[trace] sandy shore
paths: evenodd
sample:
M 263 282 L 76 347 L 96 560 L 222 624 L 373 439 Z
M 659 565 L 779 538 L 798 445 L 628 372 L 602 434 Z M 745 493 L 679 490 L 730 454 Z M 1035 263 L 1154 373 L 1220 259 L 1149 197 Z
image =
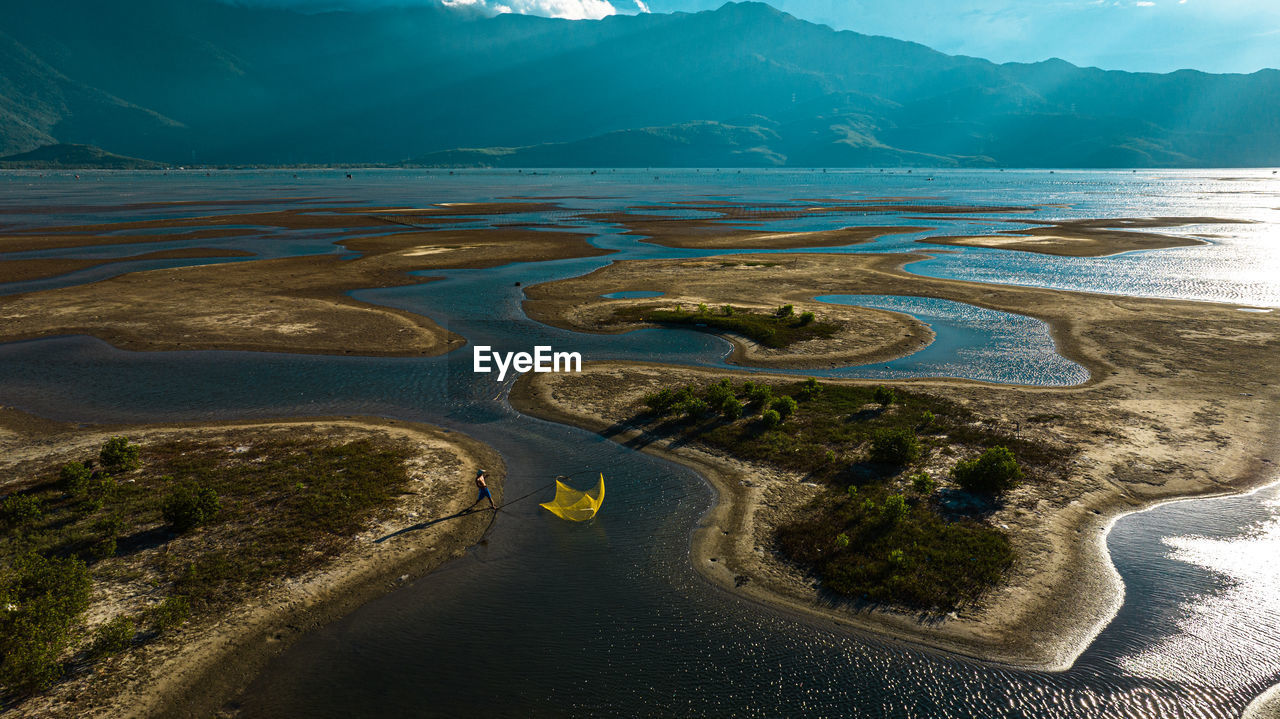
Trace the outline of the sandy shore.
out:
M 1137 231 L 1146 228 L 1165 228 L 1201 224 L 1234 224 L 1242 221 L 1205 217 L 1182 217 L 1178 218 L 1132 218 L 1088 219 L 1041 222 L 1026 220 L 1008 220 L 1012 222 L 1036 225 L 1032 228 L 1002 231 L 995 235 L 969 236 L 940 236 L 917 240 L 921 243 L 981 247 L 1012 250 L 1062 256 L 1083 257 L 1100 257 L 1138 250 L 1160 249 L 1208 244 L 1206 240 L 1196 237 Z
M 1068 443 L 1081 450 L 1069 474 L 1051 483 L 1025 484 L 1013 491 L 991 521 L 1007 529 L 1018 557 L 1005 585 L 989 593 L 980 603 L 942 617 L 859 611 L 819 591 L 813 579 L 780 558 L 772 548 L 771 531 L 816 491 L 800 479 L 684 444 L 675 450 L 633 428 L 614 439 L 673 458 L 702 472 L 716 487 L 720 500 L 694 536 L 694 562 L 705 575 L 727 589 L 849 625 L 875 630 L 978 658 L 1020 666 L 1059 669 L 1069 666 L 1120 605 L 1122 587 L 1105 551 L 1104 532 L 1116 517 L 1166 499 L 1231 492 L 1255 486 L 1273 475 L 1280 389 L 1271 373 L 1280 345 L 1277 318 L 1204 303 L 1151 300 L 938 280 L 907 275 L 899 269 L 907 256 L 799 256 L 796 263 L 769 267 L 768 284 L 796 284 L 809 293 L 903 293 L 944 298 L 1037 317 L 1049 323 L 1060 352 L 1090 369 L 1092 380 L 1072 389 L 999 386 L 956 380 L 920 380 L 900 383 L 957 401 L 998 426 L 1031 439 Z M 640 397 L 658 387 L 684 382 L 706 382 L 732 373 L 621 363 L 589 364 L 582 374 L 522 376 L 511 399 L 523 412 L 600 431 L 623 424 L 638 411 Z M 646 262 L 635 262 L 629 272 L 639 286 L 649 280 Z
M 450 333 L 429 318 L 402 310 L 363 303 L 348 296 L 351 290 L 413 284 L 433 279 L 406 274 L 421 270 L 485 267 L 508 263 L 608 254 L 590 245 L 585 234 L 513 228 L 419 231 L 342 239 L 337 243 L 362 255 L 355 260 L 326 255 L 207 265 L 129 273 L 94 283 L 0 298 L 0 342 L 70 334 L 89 334 L 126 349 L 149 351 L 211 349 L 377 356 L 424 356 L 440 354 L 462 345 L 462 338 Z
M 582 332 L 619 333 L 650 325 L 619 321 L 614 316 L 615 311 L 631 307 L 692 308 L 702 303 L 714 309 L 729 304 L 740 310 L 771 312 L 778 306 L 792 303 L 796 314 L 812 310 L 820 320 L 840 325 L 835 336 L 799 342 L 784 348 L 769 348 L 735 333 L 717 332 L 735 345 L 729 361 L 746 366 L 785 368 L 815 368 L 849 366 L 889 360 L 912 352 L 932 342 L 933 334 L 927 325 L 907 315 L 868 308 L 814 302 L 802 286 L 779 279 L 773 268 L 792 259 L 761 261 L 732 257 L 692 260 L 616 262 L 584 276 L 528 287 L 524 309 L 529 317 L 554 326 Z M 664 292 L 660 298 L 608 299 L 600 295 L 637 290 Z
M 0 409 L 0 477 L 20 477 L 26 467 L 82 456 L 111 435 L 123 433 L 143 443 L 182 438 L 221 439 L 234 442 L 238 432 L 287 432 L 289 436 L 347 440 L 375 436 L 409 440 L 417 452 L 410 462 L 414 489 L 352 541 L 348 549 L 318 570 L 273 585 L 217 619 L 193 623 L 116 660 L 107 671 L 66 681 L 47 697 L 25 703 L 19 713 L 29 716 L 209 716 L 299 636 L 344 615 L 363 603 L 427 573 L 478 541 L 491 524 L 493 513 L 481 512 L 425 527 L 425 520 L 454 514 L 471 506 L 476 491 L 469 480 L 476 467 L 488 468 L 499 500 L 506 469 L 497 453 L 470 437 L 419 424 L 369 418 L 292 420 L 157 426 L 94 426 L 85 430 L 33 417 L 17 411 Z M 109 616 L 134 599 L 95 585 L 89 616 Z

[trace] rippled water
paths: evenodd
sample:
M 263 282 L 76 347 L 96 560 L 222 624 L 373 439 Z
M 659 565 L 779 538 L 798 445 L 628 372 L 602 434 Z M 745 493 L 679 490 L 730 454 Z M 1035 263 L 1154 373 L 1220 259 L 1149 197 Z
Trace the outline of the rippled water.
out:
M 503 386 L 470 374 L 468 352 L 430 359 L 319 357 L 231 352 L 128 353 L 87 338 L 60 338 L 0 346 L 0 402 L 54 417 L 91 422 L 321 414 L 374 414 L 436 423 L 466 432 L 501 450 L 510 470 L 508 497 L 531 492 L 565 470 L 603 470 L 609 477 L 609 504 L 590 526 L 561 523 L 527 502 L 506 509 L 482 544 L 432 575 L 371 602 L 337 623 L 306 636 L 272 664 L 238 701 L 247 716 L 517 716 L 1232 717 L 1279 678 L 1276 575 L 1266 568 L 1280 533 L 1276 492 L 1171 504 L 1119 520 L 1107 543 L 1127 592 L 1121 612 L 1067 673 L 1013 671 L 925 651 L 776 613 L 714 589 L 689 566 L 688 535 L 713 498 L 696 474 L 582 431 L 521 416 L 506 405 Z M 311 196 L 381 205 L 411 206 L 443 201 L 480 201 L 518 194 L 595 195 L 563 202 L 582 209 L 604 209 L 704 196 L 759 202 L 814 197 L 940 196 L 947 202 L 1038 205 L 1037 217 L 1191 214 L 1263 219 L 1270 224 L 1222 226 L 1214 245 L 1093 260 L 1065 260 L 986 250 L 959 250 L 910 268 L 927 273 L 1279 306 L 1273 241 L 1278 185 L 1261 172 L 1228 181 L 1191 173 L 939 173 L 930 181 L 924 173 L 693 172 L 612 174 L 360 173 L 351 182 L 331 173 L 216 173 L 209 177 L 89 173 L 87 182 L 0 172 L 0 210 L 35 203 L 96 206 L 155 199 L 222 199 Z M 449 272 L 441 283 L 354 293 L 360 298 L 426 313 L 473 342 L 521 350 L 536 342 L 582 349 L 587 359 L 629 358 L 720 366 L 730 347 L 720 339 L 688 330 L 647 330 L 615 336 L 581 336 L 527 321 L 520 310 L 522 286 L 590 271 L 622 257 L 698 257 L 712 253 L 652 247 L 596 223 L 578 223 L 597 245 L 623 250 L 615 256 Z M 895 365 L 844 369 L 839 372 L 889 377 L 895 371 L 986 373 L 985 380 L 1071 383 L 1081 369 L 1057 355 L 1036 320 L 920 298 L 854 296 L 839 299 L 914 314 L 934 326 L 939 340 Z M 119 219 L 108 207 L 81 207 L 62 214 L 0 213 L 0 223 L 26 225 Z M 830 251 L 916 250 L 923 233 Z M 199 214 L 208 210 L 168 207 L 124 212 L 129 217 Z M 994 216 L 941 221 L 950 233 L 999 219 Z M 289 252 L 307 237 L 286 232 L 274 251 Z M 803 222 L 840 226 L 860 219 L 842 215 Z M 572 221 L 573 212 L 538 213 L 539 221 Z M 902 217 L 862 217 L 869 224 L 907 223 Z M 121 255 L 159 249 L 135 244 Z

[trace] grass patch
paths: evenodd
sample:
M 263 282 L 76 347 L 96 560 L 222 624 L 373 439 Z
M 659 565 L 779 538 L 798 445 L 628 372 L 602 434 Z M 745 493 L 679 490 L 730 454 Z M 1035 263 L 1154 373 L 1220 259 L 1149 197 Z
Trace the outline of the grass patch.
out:
M 907 497 L 878 488 L 856 493 L 827 491 L 806 508 L 801 519 L 779 529 L 778 544 L 790 558 L 815 568 L 829 590 L 860 600 L 927 610 L 948 610 L 977 598 L 987 588 L 999 582 L 1014 558 L 1007 538 L 997 528 L 969 519 L 950 521 L 939 516 L 922 497 Z M 896 506 L 895 497 L 905 505 L 905 511 L 897 517 L 885 507 Z
M 614 313 L 614 320 L 626 322 L 686 326 L 731 332 L 741 335 L 769 348 L 784 348 L 792 344 L 813 339 L 831 337 L 840 329 L 838 324 L 816 319 L 812 313 L 795 314 L 789 311 L 783 315 L 780 308 L 773 313 L 743 310 L 729 306 L 713 309 L 700 307 L 690 311 L 677 306 L 674 310 L 650 306 L 621 308 Z
M 0 535 L 0 599 L 40 613 L 38 625 L 26 620 L 0 622 L 0 638 L 8 663 L 0 678 L 10 699 L 50 686 L 62 673 L 65 650 L 87 635 L 82 621 L 90 579 L 141 580 L 156 588 L 154 607 L 139 617 L 114 616 L 98 633 L 78 661 L 87 662 L 129 649 L 190 620 L 211 616 L 275 582 L 318 566 L 339 552 L 381 509 L 391 505 L 408 484 L 409 445 L 381 439 L 300 439 L 286 432 L 253 431 L 214 440 L 172 440 L 129 449 L 115 439 L 94 469 L 93 456 L 67 466 L 44 468 L 29 488 L 5 497 L 2 505 L 9 508 Z

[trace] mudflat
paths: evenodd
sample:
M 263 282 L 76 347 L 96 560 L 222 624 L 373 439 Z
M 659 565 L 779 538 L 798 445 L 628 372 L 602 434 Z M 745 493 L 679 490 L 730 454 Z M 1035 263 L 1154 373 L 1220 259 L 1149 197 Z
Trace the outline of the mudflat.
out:
M 1192 236 L 1139 231 L 1143 229 L 1174 227 L 1201 224 L 1239 224 L 1243 221 L 1206 217 L 1138 218 L 1087 219 L 1052 221 L 1010 220 L 1035 226 L 1023 229 L 1001 231 L 994 235 L 968 236 L 940 236 L 916 240 L 920 243 L 995 248 L 1062 256 L 1085 257 L 1099 257 L 1139 250 L 1163 249 L 1208 244 L 1207 240 Z
M 339 240 L 339 244 L 362 255 L 355 259 L 321 255 L 156 270 L 126 274 L 95 283 L 0 298 L 0 342 L 68 334 L 91 334 L 122 348 L 137 350 L 221 349 L 383 356 L 424 356 L 444 353 L 464 342 L 425 316 L 361 302 L 347 296 L 351 290 L 412 284 L 431 280 L 407 274 L 414 271 L 492 266 L 506 263 L 608 254 L 590 245 L 585 234 L 514 228 L 421 230 Z

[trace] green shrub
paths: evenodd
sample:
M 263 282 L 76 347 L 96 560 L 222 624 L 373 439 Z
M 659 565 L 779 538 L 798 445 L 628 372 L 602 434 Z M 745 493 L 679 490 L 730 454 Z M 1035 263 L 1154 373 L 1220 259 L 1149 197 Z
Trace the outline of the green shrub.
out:
M 881 507 L 881 515 L 885 523 L 891 525 L 895 524 L 906 516 L 909 510 L 905 498 L 900 494 L 893 494 L 886 498 L 885 502 Z
M 897 399 L 895 391 L 891 388 L 879 384 L 875 389 L 873 397 L 875 402 L 884 407 L 894 404 Z
M 851 542 L 849 536 L 844 533 L 839 533 L 835 539 L 835 544 L 837 548 L 842 549 L 848 548 Z
M 931 494 L 936 488 L 936 481 L 926 472 L 922 471 L 912 475 L 912 486 L 915 491 L 923 495 Z
M 794 306 L 790 304 L 779 306 L 775 311 L 775 316 L 779 318 L 787 318 L 792 316 L 794 312 Z
M 951 476 L 961 488 L 977 494 L 997 495 L 1017 485 L 1023 479 L 1023 472 L 1012 451 L 1002 445 L 985 450 L 979 457 L 961 461 L 951 471 Z
M 659 391 L 645 395 L 643 402 L 649 410 L 656 414 L 664 414 L 677 402 L 677 393 L 669 388 L 664 388 Z
M 798 393 L 798 397 L 803 401 L 814 399 L 821 394 L 823 387 L 815 378 L 808 378 L 802 385 Z
M 29 692 L 47 688 L 62 674 L 58 660 L 70 641 L 73 629 L 88 605 L 90 590 L 90 578 L 85 565 L 77 559 L 47 558 L 34 553 L 18 556 L 0 576 L 0 606 L 9 610 L 0 612 L 0 684 L 10 691 Z
M 856 496 L 858 492 L 858 487 L 855 485 L 850 485 L 847 489 L 847 493 L 850 498 L 852 498 Z
M 772 429 L 778 427 L 782 421 L 781 415 L 775 410 L 770 409 L 764 411 L 761 416 L 761 421 L 766 428 Z
M 796 400 L 789 396 L 782 396 L 772 402 L 771 407 L 776 412 L 784 419 L 792 415 L 798 407 Z
M 40 519 L 43 513 L 42 504 L 36 496 L 25 494 L 11 494 L 0 503 L 0 518 L 6 527 L 18 527 Z
M 758 384 L 751 389 L 748 394 L 748 398 L 751 403 L 760 405 L 765 408 L 772 397 L 772 390 L 768 385 Z
M 91 653 L 96 656 L 104 656 L 116 654 L 129 648 L 133 643 L 137 630 L 135 620 L 125 615 L 117 615 L 99 628 L 92 646 Z
M 128 438 L 123 436 L 115 436 L 106 441 L 100 450 L 99 459 L 103 467 L 111 471 L 130 471 L 140 467 L 139 446 L 135 444 L 129 444 Z
M 825 451 L 824 460 L 824 464 L 830 465 L 836 462 L 837 456 L 834 450 L 829 449 Z
M 925 410 L 921 416 L 921 427 L 929 427 L 935 422 L 936 418 L 935 414 L 931 411 Z
M 714 384 L 709 387 L 706 393 L 706 400 L 709 406 L 713 409 L 719 411 L 727 400 L 736 399 L 733 390 L 729 387 L 722 384 Z
M 896 466 L 902 466 L 914 461 L 920 456 L 921 448 L 919 440 L 912 431 L 902 428 L 878 429 L 873 433 L 869 449 L 869 458 L 874 462 Z
M 743 406 L 741 402 L 734 397 L 730 397 L 721 404 L 720 411 L 725 418 L 732 421 L 741 417 L 743 413 Z
M 707 314 L 709 311 L 708 306 L 704 303 L 699 303 L 697 306 L 697 314 Z
M 153 629 L 158 633 L 162 633 L 180 626 L 186 622 L 190 615 L 190 602 L 187 597 L 180 595 L 171 595 L 150 611 Z
M 216 493 L 212 488 L 204 487 L 188 482 L 179 485 L 171 490 L 165 499 L 162 511 L 163 517 L 175 531 L 182 533 L 209 522 L 217 515 L 220 509 L 220 502 Z
M 808 325 L 813 322 L 815 318 L 815 314 L 810 311 L 804 311 L 799 317 L 799 322 L 801 326 Z
M 68 495 L 78 498 L 84 496 L 88 493 L 90 480 L 92 476 L 91 470 L 81 462 L 74 461 L 66 464 L 61 468 L 59 475 L 59 488 Z
M 699 398 L 694 397 L 685 400 L 677 406 L 678 413 L 685 419 L 691 421 L 695 421 L 707 415 L 711 412 L 711 407 L 707 402 Z
M 728 316 L 733 316 L 735 313 L 735 309 L 733 306 L 725 304 L 721 309 L 723 315 Z

